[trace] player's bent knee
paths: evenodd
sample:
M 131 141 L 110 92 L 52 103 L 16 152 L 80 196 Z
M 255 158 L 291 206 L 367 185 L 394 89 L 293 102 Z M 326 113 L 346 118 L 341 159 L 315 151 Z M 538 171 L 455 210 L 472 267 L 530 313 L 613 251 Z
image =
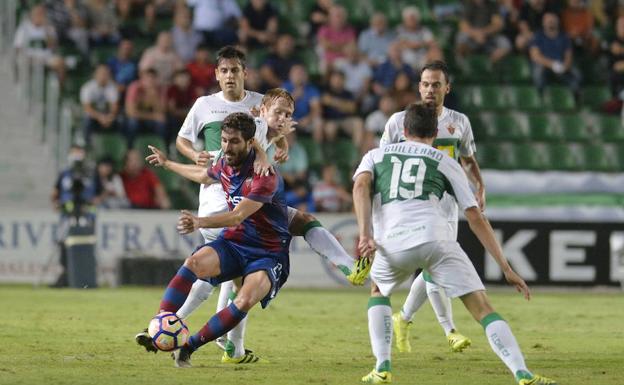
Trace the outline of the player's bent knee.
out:
M 373 282 L 371 282 L 371 297 L 381 297 L 383 296 L 377 285 Z

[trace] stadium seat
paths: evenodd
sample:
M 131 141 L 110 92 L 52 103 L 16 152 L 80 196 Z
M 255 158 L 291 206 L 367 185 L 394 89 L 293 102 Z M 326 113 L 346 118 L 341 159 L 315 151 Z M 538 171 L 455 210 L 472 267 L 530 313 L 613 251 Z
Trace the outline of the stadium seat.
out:
M 608 142 L 624 142 L 624 126 L 621 118 L 619 117 L 604 115 L 600 115 L 595 117 L 595 122 L 601 133 L 602 140 Z
M 560 127 L 552 124 L 548 114 L 536 114 L 532 115 L 529 115 L 528 118 L 531 139 L 536 141 L 555 142 L 561 140 Z
M 320 61 L 316 53 L 311 47 L 307 49 L 302 49 L 300 53 L 300 57 L 305 64 L 307 70 L 310 77 L 316 77 L 320 75 L 320 70 L 319 63 Z
M 306 137 L 298 136 L 297 140 L 305 150 L 308 157 L 309 167 L 314 170 L 319 171 L 323 164 L 324 164 L 324 160 L 320 145 L 310 138 Z
M 157 148 L 167 153 L 168 150 L 164 141 L 161 137 L 157 135 L 147 134 L 142 134 L 137 136 L 134 142 L 134 148 L 138 150 L 142 154 L 143 158 L 153 153 L 149 150 L 148 145 L 152 145 Z
M 259 68 L 263 64 L 265 60 L 268 55 L 268 51 L 265 49 L 259 48 L 255 48 L 257 49 L 250 50 L 247 55 L 248 65 L 249 67 L 254 68 Z
M 493 71 L 491 63 L 487 55 L 480 55 L 477 54 L 468 56 L 459 62 L 460 68 L 460 72 L 459 76 L 461 81 L 470 82 L 486 82 L 491 83 L 497 80 L 495 76 L 492 76 Z
M 489 124 L 487 120 L 482 119 L 481 114 L 476 114 L 468 116 L 471 126 L 474 138 L 478 142 L 483 140 L 487 140 L 488 136 L 488 132 L 487 128 L 488 124 Z
M 104 156 L 108 156 L 112 157 L 115 163 L 118 168 L 122 167 L 123 159 L 127 150 L 127 143 L 125 137 L 117 133 L 93 133 L 91 139 L 91 146 L 93 157 L 97 160 Z
M 580 170 L 584 168 L 584 160 L 578 150 L 578 147 L 572 144 L 562 144 L 551 144 L 547 146 L 547 151 L 550 168 L 555 170 L 574 171 Z
M 618 170 L 618 161 L 615 146 L 611 144 L 593 144 L 584 146 L 584 151 L 585 165 L 588 170 L 595 171 L 612 172 Z
M 582 92 L 583 98 L 583 106 L 591 109 L 592 110 L 599 110 L 605 102 L 609 101 L 612 97 L 609 88 L 605 86 L 590 86 L 588 87 L 584 87 Z
M 546 89 L 544 97 L 544 103 L 547 108 L 556 111 L 570 111 L 574 110 L 576 106 L 572 92 L 568 87 L 562 86 L 553 86 Z
M 359 154 L 357 148 L 353 144 L 352 139 L 337 139 L 333 145 L 328 145 L 324 146 L 324 150 L 331 148 L 329 152 L 333 152 L 334 157 L 331 157 L 337 165 L 346 167 L 351 168 L 358 160 Z M 330 155 L 326 150 L 325 155 Z
M 149 166 L 151 170 L 155 172 L 164 188 L 169 192 L 180 190 L 185 180 L 173 172 L 166 170 L 161 167 L 153 167 Z
M 528 123 L 526 115 L 519 113 L 500 113 L 492 115 L 492 124 L 490 127 L 490 135 L 488 136 L 490 140 L 514 141 L 515 142 L 524 140 L 529 137 L 528 127 Z
M 510 86 L 508 89 L 509 103 L 512 108 L 529 112 L 540 112 L 544 110 L 544 106 L 541 98 L 537 90 L 534 86 L 530 86 Z
M 95 64 L 106 63 L 108 59 L 112 57 L 116 54 L 117 48 L 116 46 L 96 46 L 91 49 L 91 61 Z
M 477 109 L 482 110 L 501 110 L 505 109 L 509 106 L 506 89 L 497 85 L 490 86 L 477 86 L 473 88 L 472 99 L 473 106 Z
M 510 143 L 500 143 L 486 142 L 484 143 L 478 144 L 478 148 L 476 154 L 480 167 L 494 169 L 512 169 L 516 167 L 515 158 L 513 152 L 513 145 Z
M 475 104 L 473 100 L 474 91 L 476 87 L 472 86 L 459 86 L 452 88 L 452 93 L 457 98 L 461 111 L 465 112 L 478 111 L 479 109 Z
M 527 57 L 523 55 L 511 55 L 502 60 L 501 67 L 500 66 L 501 74 L 501 78 L 505 81 L 511 83 L 529 83 L 531 80 L 531 75 L 529 63 Z
M 516 168 L 523 170 L 531 170 L 544 171 L 548 166 L 546 156 L 546 151 L 544 143 L 529 142 L 531 143 L 521 143 L 514 145 L 514 155 Z
M 580 114 L 551 114 L 551 124 L 558 128 L 564 140 L 570 142 L 578 142 L 587 141 L 591 138 L 590 131 L 590 126 L 586 124 L 586 123 Z

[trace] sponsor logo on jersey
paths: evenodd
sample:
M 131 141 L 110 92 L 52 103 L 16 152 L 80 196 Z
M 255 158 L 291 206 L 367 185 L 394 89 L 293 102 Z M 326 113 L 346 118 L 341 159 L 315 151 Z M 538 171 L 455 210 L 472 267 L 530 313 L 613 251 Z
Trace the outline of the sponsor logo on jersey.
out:
M 228 203 L 235 207 L 242 201 L 243 197 L 244 196 L 230 196 L 228 195 L 226 199 Z

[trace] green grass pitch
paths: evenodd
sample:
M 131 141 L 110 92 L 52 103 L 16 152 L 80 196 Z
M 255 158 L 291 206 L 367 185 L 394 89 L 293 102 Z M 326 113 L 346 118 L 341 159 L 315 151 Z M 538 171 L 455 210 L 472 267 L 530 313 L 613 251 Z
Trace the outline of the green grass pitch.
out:
M 1 335 L 0 384 L 115 384 L 185 384 L 281 385 L 286 384 L 356 384 L 374 365 L 368 338 L 366 310 L 368 297 L 367 289 L 333 290 L 306 290 L 284 289 L 266 310 L 256 309 L 251 311 L 247 332 L 247 346 L 263 357 L 271 360 L 271 364 L 262 366 L 220 364 L 221 351 L 213 344 L 209 344 L 193 355 L 194 368 L 185 370 L 174 368 L 168 353 L 147 354 L 134 344 L 133 335 L 146 326 L 157 307 L 163 288 L 134 288 L 79 290 L 34 289 L 22 286 L 1 286 L 0 305 L 3 310 Z M 624 296 L 620 293 L 603 294 L 574 292 L 557 294 L 536 291 L 528 304 L 518 294 L 507 291 L 490 292 L 493 305 L 509 322 L 524 352 L 530 369 L 558 380 L 560 384 L 624 385 L 624 348 Z M 465 385 L 514 384 L 513 378 L 490 349 L 479 324 L 473 321 L 459 301 L 454 301 L 455 320 L 459 329 L 473 339 L 473 346 L 460 355 L 449 352 L 441 330 L 428 303 L 417 314 L 412 329 L 413 354 L 393 354 L 394 384 L 460 384 Z M 216 295 L 189 318 L 190 331 L 195 332 L 214 311 Z M 393 298 L 393 309 L 398 309 L 407 293 L 399 292 Z

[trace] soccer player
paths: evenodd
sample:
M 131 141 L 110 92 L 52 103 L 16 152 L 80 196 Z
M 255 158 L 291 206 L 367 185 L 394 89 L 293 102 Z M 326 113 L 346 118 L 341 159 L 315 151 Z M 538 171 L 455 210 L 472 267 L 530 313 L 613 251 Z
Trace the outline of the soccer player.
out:
M 463 165 L 466 171 L 476 188 L 476 198 L 482 211 L 485 205 L 485 189 L 478 164 L 474 156 L 475 148 L 473 134 L 469 120 L 464 114 L 444 107 L 444 100 L 450 89 L 448 69 L 443 61 L 435 61 L 425 65 L 422 70 L 419 90 L 422 101 L 435 107 L 438 123 L 438 133 L 432 145 Z M 446 335 L 451 350 L 459 353 L 471 344 L 470 339 L 457 332 L 453 320 L 451 302 L 439 285 L 433 282 L 430 275 L 425 271 L 415 278 L 401 311 L 393 315 L 393 324 L 396 336 L 396 345 L 400 353 L 411 351 L 408 328 L 416 311 L 422 306 L 428 297 L 436 316 Z M 392 115 L 387 123 L 379 147 L 392 143 L 398 143 L 405 140 L 403 133 L 403 124 L 406 112 L 402 111 Z M 449 225 L 457 238 L 458 209 L 455 200 L 445 194 L 441 201 L 441 207 L 448 213 Z
M 377 360 L 375 368 L 361 380 L 368 383 L 391 383 L 391 358 L 392 328 L 387 324 L 392 315 L 390 300 L 391 293 L 418 268 L 426 269 L 449 297 L 460 297 L 468 311 L 482 326 L 492 349 L 510 370 L 520 385 L 537 385 L 556 384 L 552 380 L 532 373 L 526 367 L 522 353 L 508 324 L 492 307 L 475 268 L 457 242 L 454 232 L 448 225 L 448 217 L 440 208 L 443 194 L 451 194 L 465 214 L 471 229 L 485 248 L 494 258 L 504 273 L 506 280 L 529 300 L 530 292 L 524 280 L 516 274 L 506 260 L 489 224 L 483 215 L 469 186 L 467 177 L 459 164 L 444 152 L 431 147 L 438 132 L 436 110 L 420 102 L 409 106 L 404 117 L 405 142 L 385 146 L 368 152 L 355 172 L 353 196 L 359 231 L 359 250 L 362 256 L 375 255 L 371 271 L 372 291 L 368 309 L 369 331 L 373 353 Z
M 188 343 L 174 353 L 175 365 L 179 367 L 190 367 L 190 355 L 201 346 L 225 334 L 243 320 L 251 308 L 259 301 L 264 309 L 286 281 L 289 273 L 289 259 L 288 250 L 291 238 L 287 228 L 288 220 L 283 188 L 283 180 L 279 174 L 256 174 L 253 169 L 256 154 L 253 145 L 256 126 L 252 117 L 246 113 L 239 112 L 228 115 L 223 121 L 221 127 L 221 145 L 224 156 L 208 169 L 197 165 L 187 165 L 165 160 L 162 166 L 181 174 L 199 183 L 208 184 L 218 180 L 225 192 L 224 196 L 230 210 L 203 217 L 196 217 L 184 210 L 178 222 L 178 231 L 184 235 L 202 228 L 225 228 L 214 240 L 200 247 L 189 257 L 169 284 L 160 303 L 160 311 L 177 312 L 188 296 L 194 282 L 200 277 L 213 286 L 239 277 L 243 278 L 242 285 L 232 303 L 214 315 L 199 332 L 189 338 Z

